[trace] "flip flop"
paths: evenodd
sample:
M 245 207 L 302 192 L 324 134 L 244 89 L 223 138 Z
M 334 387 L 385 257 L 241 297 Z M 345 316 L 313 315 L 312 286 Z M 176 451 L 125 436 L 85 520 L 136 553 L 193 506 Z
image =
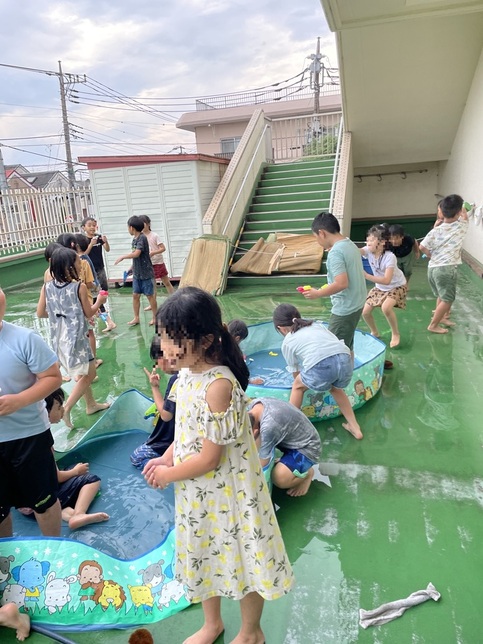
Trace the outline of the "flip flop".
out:
M 385 360 L 384 363 L 384 368 L 385 370 L 389 370 L 393 368 L 394 366 L 393 362 L 389 360 Z

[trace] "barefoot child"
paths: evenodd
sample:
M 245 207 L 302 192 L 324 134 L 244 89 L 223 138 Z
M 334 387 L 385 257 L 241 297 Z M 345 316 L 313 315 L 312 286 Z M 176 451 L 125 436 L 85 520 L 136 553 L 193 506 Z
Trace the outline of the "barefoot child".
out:
M 294 381 L 289 402 L 300 410 L 304 393 L 308 388 L 320 392 L 329 391 L 335 400 L 347 422 L 342 426 L 357 439 L 362 439 L 363 435 L 357 422 L 350 402 L 344 390 L 352 378 L 353 368 L 350 349 L 321 323 L 301 318 L 299 311 L 291 304 L 285 303 L 277 306 L 273 314 L 273 322 L 275 327 L 284 337 L 281 349 L 287 365 L 287 370 L 294 374 Z
M 110 252 L 110 246 L 107 237 L 97 232 L 97 222 L 95 218 L 88 216 L 82 222 L 81 227 L 88 241 L 88 245 L 85 251 L 91 261 L 95 271 L 99 285 L 102 290 L 108 291 L 108 284 L 103 255 L 103 251 Z M 102 304 L 100 308 L 101 313 L 105 314 L 106 327 L 102 332 L 109 332 L 118 326 L 113 321 L 109 313 Z
M 131 463 L 138 469 L 143 469 L 149 460 L 162 456 L 172 443 L 174 439 L 175 416 L 176 406 L 175 402 L 169 399 L 169 395 L 174 384 L 177 378 L 177 373 L 171 376 L 167 384 L 164 397 L 159 390 L 160 379 L 156 364 L 150 373 L 145 367 L 144 370 L 150 382 L 153 397 L 157 411 L 157 420 L 153 431 L 147 441 L 138 446 L 130 456 Z M 159 343 L 153 342 L 151 349 L 151 357 L 156 360 L 159 355 Z
M 115 266 L 126 259 L 132 259 L 133 283 L 133 308 L 134 316 L 132 320 L 128 322 L 128 326 L 135 326 L 139 324 L 140 320 L 140 305 L 141 295 L 143 294 L 147 297 L 153 317 L 149 324 L 154 326 L 154 318 L 157 309 L 154 274 L 154 270 L 150 257 L 148 240 L 143 232 L 145 223 L 139 216 L 131 216 L 127 223 L 129 234 L 133 236 L 132 245 L 132 252 L 128 254 L 123 255 L 116 259 Z
M 249 414 L 256 441 L 259 436 L 259 455 L 262 467 L 267 466 L 272 457 L 275 448 L 279 449 L 284 454 L 272 469 L 271 477 L 274 484 L 278 487 L 287 490 L 287 494 L 291 496 L 301 496 L 307 493 L 314 475 L 313 465 L 318 463 L 321 453 L 321 443 L 320 438 L 314 426 L 303 412 L 287 402 L 273 398 L 257 398 L 249 404 Z
M 373 309 L 380 307 L 389 324 L 391 331 L 390 347 L 395 349 L 400 343 L 400 337 L 397 320 L 394 308 L 406 309 L 407 282 L 403 272 L 398 268 L 396 255 L 386 249 L 389 234 L 387 226 L 383 224 L 371 227 L 367 233 L 366 246 L 360 249 L 361 255 L 368 258 L 373 274 L 364 273 L 366 280 L 373 282 L 375 286 L 369 291 L 363 311 L 363 317 L 374 337 L 379 337 L 379 333 L 373 317 Z
M 152 262 L 154 273 L 155 282 L 160 279 L 166 289 L 168 295 L 173 293 L 175 289 L 170 281 L 165 263 L 164 264 L 163 254 L 166 250 L 165 245 L 157 234 L 151 230 L 151 220 L 149 216 L 145 215 L 141 215 L 140 217 L 144 222 L 143 232 L 148 240 L 149 248 L 149 254 Z
M 16 604 L 12 602 L 0 607 L 0 626 L 11 628 L 16 630 L 16 637 L 18 641 L 24 641 L 30 635 L 30 617 L 26 614 L 20 613 Z
M 37 316 L 49 318 L 51 343 L 62 367 L 71 377 L 80 376 L 66 402 L 65 407 L 64 422 L 71 429 L 73 425 L 70 416 L 72 408 L 83 395 L 86 402 L 86 414 L 92 414 L 108 408 L 110 404 L 96 402 L 93 396 L 91 386 L 96 374 L 96 364 L 89 345 L 87 333 L 87 318 L 94 316 L 105 300 L 105 296 L 99 296 L 95 304 L 90 305 L 86 285 L 79 282 L 80 258 L 74 250 L 62 247 L 54 251 L 51 258 L 51 272 L 54 280 L 43 285 L 37 307 Z
M 403 273 L 408 283 L 412 274 L 412 270 L 415 262 L 420 256 L 419 246 L 417 240 L 410 235 L 406 234 L 402 226 L 398 224 L 389 226 L 389 239 L 388 250 L 395 254 L 397 261 L 397 266 Z
M 203 603 L 204 626 L 184 643 L 215 642 L 224 629 L 221 613 L 221 597 L 240 600 L 242 628 L 231 644 L 253 643 L 261 644 L 266 640 L 260 624 L 264 601 L 279 598 L 292 588 L 293 577 L 260 463 L 246 407 L 244 391 L 248 383 L 248 371 L 239 348 L 222 322 L 220 308 L 214 297 L 196 287 L 186 287 L 171 295 L 161 306 L 156 317 L 157 331 L 160 335 L 162 356 L 172 369 L 181 369 L 170 397 L 176 400 L 175 443 L 163 456 L 149 462 L 143 470 L 149 485 L 163 489 L 171 483 L 175 483 L 176 577 L 185 587 L 189 601 Z
M 109 515 L 103 512 L 87 514 L 88 509 L 99 491 L 101 483 L 100 479 L 97 475 L 89 474 L 89 463 L 79 463 L 67 470 L 57 470 L 57 477 L 59 485 L 58 497 L 62 508 L 62 519 L 69 524 L 69 528 L 73 530 L 91 524 L 109 520 Z M 65 393 L 60 387 L 45 399 L 47 413 L 51 424 L 57 423 L 64 417 L 64 405 Z M 29 508 L 22 508 L 18 510 L 27 516 L 34 511 Z
M 422 241 L 420 245 L 421 251 L 429 257 L 428 270 L 428 281 L 437 300 L 431 321 L 427 328 L 429 332 L 441 334 L 447 333 L 448 329 L 440 326 L 454 326 L 453 322 L 449 320 L 449 314 L 456 295 L 457 269 L 462 262 L 461 257 L 462 246 L 468 229 L 468 215 L 463 206 L 463 199 L 458 195 L 454 194 L 446 197 L 439 203 L 438 216 L 440 211 L 443 216 L 443 223 L 431 230 Z

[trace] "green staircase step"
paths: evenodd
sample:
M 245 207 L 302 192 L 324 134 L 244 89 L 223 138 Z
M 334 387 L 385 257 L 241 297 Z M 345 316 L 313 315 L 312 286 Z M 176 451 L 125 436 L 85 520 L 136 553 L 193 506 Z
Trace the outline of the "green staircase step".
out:
M 267 165 L 264 171 L 267 173 L 277 172 L 277 171 L 296 168 L 333 168 L 336 160 L 332 157 L 321 160 L 300 161 L 296 162 L 284 163 L 280 163 Z
M 257 187 L 268 187 L 280 185 L 290 185 L 288 184 L 298 185 L 303 184 L 332 183 L 333 173 L 320 173 L 316 175 L 296 175 L 295 177 L 289 176 L 279 175 L 269 178 L 262 177 Z
M 274 192 L 271 194 L 263 194 L 261 195 L 257 194 L 253 197 L 252 204 L 266 204 L 275 203 L 294 202 L 317 201 L 324 201 L 330 199 L 330 190 L 312 190 L 314 191 L 309 191 L 293 193 L 282 193 Z
M 314 217 L 322 210 L 328 207 L 329 203 L 329 199 L 328 198 L 324 200 L 311 200 L 295 202 L 281 202 L 269 204 L 251 204 L 248 215 L 249 216 L 253 213 L 262 213 L 266 212 L 268 217 L 272 215 L 271 213 L 293 211 L 295 218 L 298 212 L 303 211 L 308 211 L 313 212 Z
M 308 177 L 333 176 L 333 169 L 323 168 L 325 169 L 315 168 L 310 168 L 306 169 L 302 168 L 292 167 L 293 168 L 288 168 L 281 171 L 266 173 L 262 174 L 261 181 L 277 179 L 284 179 L 291 178 L 296 179 L 299 177 Z
M 298 183 L 295 184 L 284 181 L 277 182 L 277 183 L 260 186 L 256 189 L 255 195 L 259 196 L 283 194 L 296 194 L 321 190 L 330 193 L 332 186 L 332 181 L 326 180 L 321 181 L 310 181 Z

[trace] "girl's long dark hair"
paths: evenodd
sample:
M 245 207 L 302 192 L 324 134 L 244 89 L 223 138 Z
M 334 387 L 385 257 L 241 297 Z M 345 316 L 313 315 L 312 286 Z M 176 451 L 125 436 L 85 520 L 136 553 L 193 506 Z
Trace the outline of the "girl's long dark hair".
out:
M 205 360 L 211 364 L 228 366 L 233 373 L 244 390 L 248 387 L 249 372 L 239 347 L 222 321 L 221 310 L 215 298 L 204 290 L 194 287 L 183 287 L 167 298 L 157 311 L 156 318 L 158 334 L 162 328 L 171 339 L 178 341 L 181 345 L 185 339 L 192 339 L 197 347 L 206 336 L 213 335 L 213 342 L 205 351 Z
M 79 276 L 75 267 L 75 263 L 77 258 L 77 254 L 74 250 L 61 246 L 52 253 L 50 264 L 50 273 L 55 280 L 60 283 L 66 283 L 79 280 Z
M 301 317 L 300 313 L 296 307 L 287 303 L 282 303 L 275 308 L 273 315 L 273 324 L 278 331 L 278 327 L 290 327 L 293 333 L 294 333 L 301 328 L 309 326 L 313 324 L 313 320 L 308 320 Z

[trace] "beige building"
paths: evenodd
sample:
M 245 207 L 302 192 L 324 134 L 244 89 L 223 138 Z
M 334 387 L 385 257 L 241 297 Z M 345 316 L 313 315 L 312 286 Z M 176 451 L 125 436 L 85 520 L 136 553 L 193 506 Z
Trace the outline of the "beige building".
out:
M 185 113 L 176 124 L 178 128 L 190 131 L 195 133 L 197 149 L 198 153 L 209 154 L 228 158 L 232 157 L 251 118 L 257 110 L 262 109 L 265 117 L 276 123 L 283 120 L 286 124 L 288 119 L 292 120 L 290 138 L 299 136 L 304 144 L 310 143 L 310 116 L 314 111 L 314 94 L 309 94 L 305 98 L 262 103 L 256 103 L 222 107 L 210 108 L 204 103 L 198 102 L 199 109 L 194 112 Z M 341 105 L 340 87 L 330 87 L 322 92 L 319 102 L 320 106 L 319 114 L 327 115 L 333 113 L 340 115 Z M 298 123 L 299 117 L 309 118 L 302 124 Z M 336 123 L 340 122 L 337 116 Z

